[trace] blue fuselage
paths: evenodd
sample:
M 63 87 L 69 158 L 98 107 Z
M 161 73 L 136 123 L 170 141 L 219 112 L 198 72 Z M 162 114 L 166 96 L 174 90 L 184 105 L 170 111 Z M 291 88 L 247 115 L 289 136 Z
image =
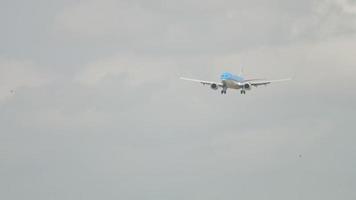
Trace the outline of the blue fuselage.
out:
M 224 72 L 221 76 L 220 78 L 224 86 L 224 87 L 229 88 L 240 89 L 241 87 L 242 82 L 244 82 L 244 78 L 243 77 L 234 75 L 228 72 Z

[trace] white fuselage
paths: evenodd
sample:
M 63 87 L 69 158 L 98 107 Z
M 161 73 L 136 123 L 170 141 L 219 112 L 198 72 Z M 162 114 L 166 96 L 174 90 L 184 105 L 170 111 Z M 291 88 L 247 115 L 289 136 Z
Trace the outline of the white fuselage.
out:
M 239 89 L 243 88 L 240 86 L 242 85 L 237 82 L 233 80 L 222 80 L 223 85 L 227 88 L 234 89 Z

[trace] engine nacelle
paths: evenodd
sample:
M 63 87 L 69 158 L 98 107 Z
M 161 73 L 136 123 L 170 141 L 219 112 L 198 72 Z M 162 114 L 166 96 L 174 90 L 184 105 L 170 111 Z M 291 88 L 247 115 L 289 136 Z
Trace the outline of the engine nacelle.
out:
M 218 89 L 218 85 L 214 83 L 213 84 L 212 83 L 210 87 L 212 88 L 210 89 L 217 90 Z
M 251 84 L 249 83 L 244 83 L 243 88 L 243 89 L 248 90 L 252 89 L 251 88 Z

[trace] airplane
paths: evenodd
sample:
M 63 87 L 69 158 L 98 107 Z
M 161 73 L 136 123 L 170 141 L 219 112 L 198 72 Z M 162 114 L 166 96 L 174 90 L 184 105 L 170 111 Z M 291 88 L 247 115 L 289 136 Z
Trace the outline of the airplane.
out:
M 252 86 L 257 87 L 263 85 L 267 85 L 271 83 L 278 82 L 288 81 L 292 80 L 291 78 L 279 79 L 275 80 L 259 79 L 246 79 L 242 76 L 242 72 L 241 71 L 240 75 L 235 75 L 229 72 L 225 72 L 221 74 L 220 78 L 221 82 L 216 82 L 206 81 L 188 78 L 182 77 L 180 77 L 180 79 L 189 81 L 198 82 L 204 85 L 209 85 L 213 90 L 217 90 L 221 87 L 221 94 L 226 94 L 227 89 L 235 89 L 240 90 L 241 95 L 242 94 L 246 94 L 246 90 L 251 90 Z

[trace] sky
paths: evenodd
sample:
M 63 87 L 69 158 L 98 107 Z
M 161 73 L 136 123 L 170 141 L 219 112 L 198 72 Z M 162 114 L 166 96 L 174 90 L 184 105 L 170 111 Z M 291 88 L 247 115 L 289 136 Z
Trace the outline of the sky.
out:
M 355 142 L 356 78 L 356 0 L 350 0 L 173 0 L 31 0 L 1 0 L 0 17 L 0 199 L 58 200 L 97 199 L 197 200 L 230 199 L 312 200 L 356 199 L 356 149 Z M 221 72 L 238 73 L 243 66 L 246 77 L 278 79 L 293 76 L 293 81 L 255 88 L 242 96 L 238 91 L 230 90 L 226 96 L 198 84 L 178 80 L 181 76 L 218 82 Z

